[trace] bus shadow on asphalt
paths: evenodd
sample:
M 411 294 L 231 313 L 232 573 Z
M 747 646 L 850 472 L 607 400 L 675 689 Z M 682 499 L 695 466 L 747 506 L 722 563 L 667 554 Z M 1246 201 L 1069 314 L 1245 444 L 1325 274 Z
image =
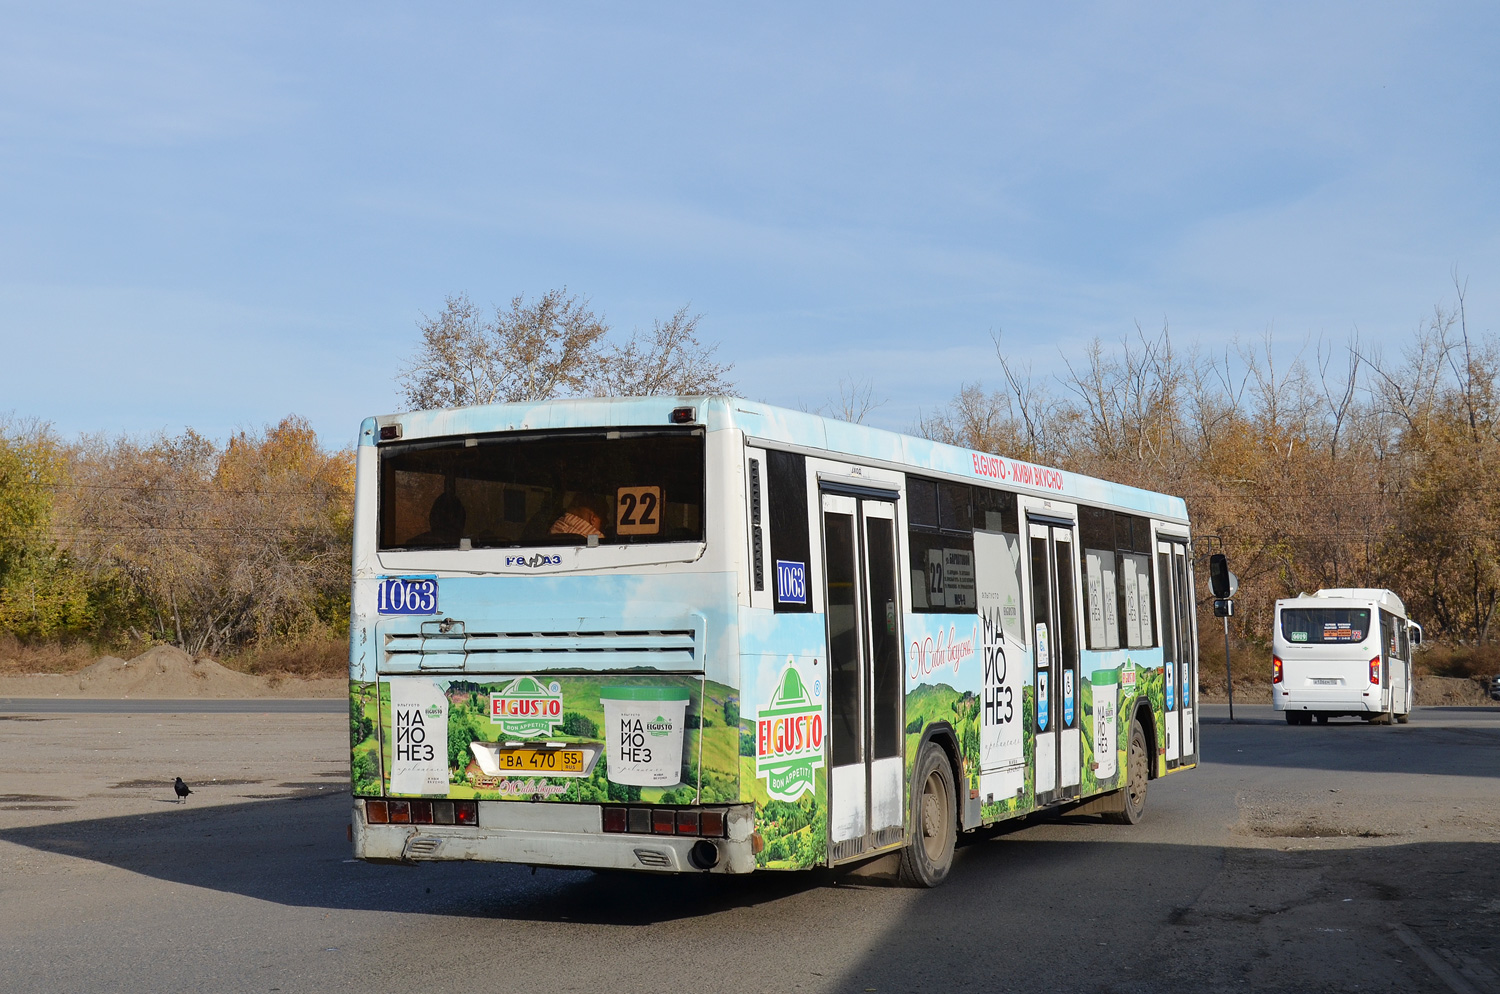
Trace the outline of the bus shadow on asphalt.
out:
M 1494 927 L 1500 904 L 1500 842 L 1432 842 L 1305 848 L 1289 837 L 1281 848 L 1210 845 L 1047 840 L 1012 833 L 961 848 L 950 879 L 939 889 L 916 893 L 895 923 L 869 938 L 869 952 L 840 975 L 837 990 L 878 991 L 1004 990 L 1021 992 L 1090 991 L 1130 994 L 1247 989 L 1290 992 L 1367 989 L 1445 990 L 1438 967 L 1468 978 L 1469 990 L 1500 989 L 1500 936 Z M 1423 953 L 1396 938 L 1396 928 L 1419 938 Z M 1083 826 L 1088 817 L 1062 815 L 1052 823 Z
M 291 906 L 485 918 L 621 925 L 648 925 L 759 905 L 830 884 L 833 872 L 765 873 L 737 877 L 572 870 L 473 862 L 424 862 L 413 866 L 372 864 L 352 859 L 346 835 L 350 801 L 345 797 L 293 797 L 207 807 L 173 804 L 165 812 L 63 822 L 0 830 L 0 841 L 48 853 L 88 860 L 174 883 L 220 891 Z

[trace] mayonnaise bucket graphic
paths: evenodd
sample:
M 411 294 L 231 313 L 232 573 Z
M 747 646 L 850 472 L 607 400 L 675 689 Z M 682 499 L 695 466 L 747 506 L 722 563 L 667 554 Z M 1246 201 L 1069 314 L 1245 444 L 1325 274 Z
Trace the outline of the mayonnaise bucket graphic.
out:
M 1117 721 L 1119 678 L 1119 669 L 1095 670 L 1091 675 L 1094 727 L 1094 756 L 1097 767 L 1094 772 L 1097 781 L 1108 781 L 1117 774 Z
M 690 696 L 689 689 L 682 687 L 606 687 L 599 692 L 605 719 L 604 735 L 607 761 L 607 777 L 611 782 L 637 786 L 671 787 L 681 783 L 685 716 Z

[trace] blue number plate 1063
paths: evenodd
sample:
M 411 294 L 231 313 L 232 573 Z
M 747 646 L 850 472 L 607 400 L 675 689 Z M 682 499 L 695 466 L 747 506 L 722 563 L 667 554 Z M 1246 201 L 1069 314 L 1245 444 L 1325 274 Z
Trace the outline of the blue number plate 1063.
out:
M 438 584 L 435 576 L 380 577 L 377 596 L 379 615 L 429 615 L 438 613 Z

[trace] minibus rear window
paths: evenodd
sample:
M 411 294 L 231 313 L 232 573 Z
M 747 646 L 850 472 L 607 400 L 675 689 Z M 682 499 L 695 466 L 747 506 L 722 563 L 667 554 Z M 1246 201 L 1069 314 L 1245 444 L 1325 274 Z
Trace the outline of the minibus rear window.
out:
M 1296 644 L 1355 644 L 1365 641 L 1370 631 L 1370 609 L 1329 608 L 1286 608 L 1281 611 L 1282 634 L 1286 642 Z

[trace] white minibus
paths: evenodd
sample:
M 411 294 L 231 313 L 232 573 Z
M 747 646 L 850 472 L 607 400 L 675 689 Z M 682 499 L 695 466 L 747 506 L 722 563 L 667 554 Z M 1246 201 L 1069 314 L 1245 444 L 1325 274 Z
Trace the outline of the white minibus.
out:
M 1412 646 L 1421 642 L 1421 627 L 1407 618 L 1403 602 L 1390 590 L 1366 588 L 1337 588 L 1277 601 L 1274 616 L 1272 693 L 1274 709 L 1284 712 L 1288 724 L 1326 723 L 1333 716 L 1356 716 L 1374 723 L 1407 723 L 1413 700 Z

